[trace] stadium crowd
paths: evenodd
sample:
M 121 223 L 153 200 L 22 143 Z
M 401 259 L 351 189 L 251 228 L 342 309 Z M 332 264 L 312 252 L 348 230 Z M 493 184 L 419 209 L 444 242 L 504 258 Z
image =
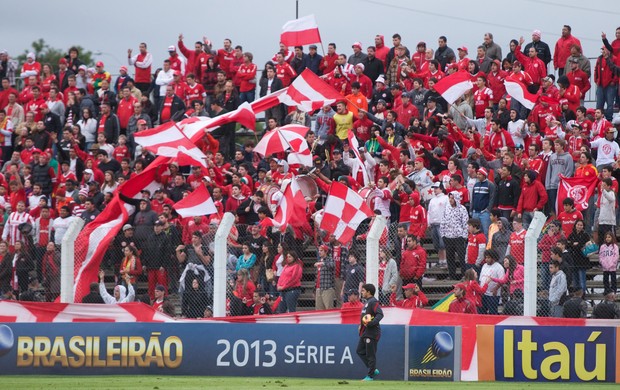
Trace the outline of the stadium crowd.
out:
M 316 309 L 362 306 L 358 295 L 365 276 L 363 253 L 365 234 L 372 219 L 360 226 L 353 242 L 342 244 L 318 227 L 316 216 L 320 215 L 331 182 L 338 181 L 364 194 L 375 213 L 389 218 L 390 223 L 380 241 L 379 297 L 383 305 L 424 308 L 429 302 L 423 290 L 428 256 L 423 244 L 429 236 L 448 281 L 453 279 L 455 298 L 449 311 L 497 314 L 501 300 L 504 313 L 523 313 L 524 234 L 537 210 L 550 217 L 539 243 L 542 315 L 585 316 L 586 271 L 594 265 L 603 269 L 605 298 L 593 311 L 593 317 L 619 318 L 615 302 L 618 249 L 616 238 L 619 162 L 618 78 L 620 74 L 620 27 L 611 43 L 602 34 L 602 49 L 593 67 L 567 25 L 553 48 L 534 30 L 528 43 L 521 37 L 502 48 L 488 32 L 470 55 L 468 47 L 449 48 L 447 37 L 441 36 L 435 49 L 423 41 L 407 48 L 399 34 L 393 34 L 391 48 L 381 34 L 365 50 L 360 41 L 343 50 L 331 42 L 322 56 L 315 46 L 290 48 L 283 45 L 263 68 L 253 63 L 253 54 L 226 39 L 217 51 L 206 37 L 189 45 L 181 34 L 163 64 L 154 64 L 146 42 L 127 52 L 127 64 L 111 74 L 99 60 L 93 69 L 82 63 L 75 47 L 56 64 L 39 63 L 32 52 L 21 65 L 5 51 L 0 53 L 0 112 L 2 240 L 0 244 L 0 291 L 3 299 L 53 301 L 60 294 L 60 243 L 74 218 L 91 223 L 112 199 L 115 189 L 145 169 L 156 157 L 133 140 L 137 132 L 191 116 L 219 116 L 290 85 L 307 68 L 341 93 L 343 100 L 312 113 L 278 105 L 265 111 L 265 131 L 289 123 L 310 127 L 306 136 L 314 167 L 288 165 L 285 154 L 263 158 L 253 151 L 256 139 L 237 144 L 234 123 L 205 134 L 197 144 L 207 156 L 209 169 L 170 164 L 157 173 L 162 187 L 134 202 L 136 210 L 106 253 L 102 266 L 116 281 L 113 296 L 106 291 L 103 270 L 84 302 L 115 303 L 138 299 L 175 315 L 168 296 L 179 293 L 182 317 L 198 318 L 212 315 L 213 237 L 224 211 L 233 213 L 237 221 L 229 239 L 228 271 L 230 312 L 237 315 L 295 312 L 305 274 L 313 274 Z M 306 224 L 283 231 L 269 227 L 287 182 L 301 174 L 316 184 L 316 196 L 307 199 Z M 597 190 L 582 213 L 572 197 L 564 197 L 555 211 L 560 177 L 598 177 Z M 200 186 L 206 186 L 219 213 L 180 219 L 172 206 Z M 468 71 L 474 87 L 450 105 L 434 87 L 447 75 Z M 517 80 L 538 97 L 532 110 L 508 95 L 503 81 Z M 584 108 L 584 98 L 591 87 L 596 89 L 596 108 Z M 358 160 L 346 137 L 352 129 L 360 146 Z M 318 254 L 312 264 L 302 262 L 311 244 Z M 136 296 L 135 284 L 147 280 L 147 294 Z M 600 263 L 590 262 L 591 251 L 598 251 Z

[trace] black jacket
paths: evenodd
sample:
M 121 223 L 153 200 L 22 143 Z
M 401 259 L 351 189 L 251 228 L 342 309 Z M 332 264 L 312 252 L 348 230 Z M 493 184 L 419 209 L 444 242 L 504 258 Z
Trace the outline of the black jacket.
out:
M 373 84 L 379 76 L 384 73 L 384 67 L 383 62 L 375 57 L 371 58 L 367 57 L 361 62 L 364 66 L 364 74 L 372 80 Z
M 145 241 L 148 244 L 144 246 L 142 256 L 142 264 L 147 267 L 147 270 L 156 269 L 162 267 L 168 270 L 172 267 L 171 256 L 174 250 L 169 237 L 163 230 L 160 234 L 157 234 L 153 231 Z
M 364 338 L 369 338 L 379 340 L 381 333 L 380 322 L 384 316 L 382 309 L 378 300 L 373 296 L 366 303 L 361 311 L 359 335 Z M 370 314 L 373 319 L 368 324 L 364 325 L 363 321 L 364 315 Z
M 531 47 L 535 48 L 538 54 L 538 58 L 540 58 L 547 66 L 552 59 L 551 51 L 547 43 L 541 41 L 537 42 L 532 41 L 525 46 L 522 52 L 527 56 Z
M 107 117 L 104 126 L 104 134 L 106 138 L 106 142 L 112 144 L 116 144 L 118 137 L 120 133 L 120 125 L 119 120 L 116 114 L 110 113 Z M 100 117 L 97 124 L 97 128 L 99 128 L 101 117 Z
M 45 130 L 51 133 L 55 132 L 60 140 L 62 133 L 62 124 L 59 116 L 51 112 L 48 112 L 43 119 L 45 127 Z
M 260 90 L 259 97 L 263 97 L 267 95 L 268 83 L 268 79 L 266 78 L 261 78 L 259 82 Z M 282 82 L 279 78 L 275 77 L 271 85 L 271 89 L 270 92 L 272 93 L 279 90 L 283 88 L 283 86 Z
M 71 76 L 75 74 L 71 69 L 67 69 L 62 80 L 62 84 L 58 86 L 61 92 L 63 92 L 67 87 L 68 89 L 68 80 L 69 76 Z M 55 74 L 57 80 L 60 80 L 60 71 L 57 71 Z

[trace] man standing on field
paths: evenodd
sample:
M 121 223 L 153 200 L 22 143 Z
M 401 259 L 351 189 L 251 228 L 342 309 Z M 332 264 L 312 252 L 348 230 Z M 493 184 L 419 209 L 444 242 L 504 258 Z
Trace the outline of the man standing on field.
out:
M 379 371 L 376 367 L 376 354 L 378 342 L 381 334 L 380 323 L 384 315 L 378 300 L 374 296 L 377 288 L 372 284 L 364 284 L 361 289 L 361 295 L 366 301 L 361 313 L 361 322 L 359 328 L 359 334 L 360 338 L 358 344 L 356 352 L 368 369 L 367 374 L 361 381 L 373 381 L 375 377 L 379 375 Z

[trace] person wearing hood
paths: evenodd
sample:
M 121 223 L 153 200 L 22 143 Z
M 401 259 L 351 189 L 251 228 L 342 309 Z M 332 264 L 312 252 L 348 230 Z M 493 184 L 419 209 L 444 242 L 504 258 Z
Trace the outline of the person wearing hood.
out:
M 491 245 L 491 249 L 495 251 L 498 254 L 499 258 L 504 258 L 509 244 L 510 238 L 512 232 L 511 227 L 509 220 L 505 217 L 500 217 L 498 221 L 496 222 L 498 230 L 493 234 Z
M 500 290 L 497 283 L 492 280 L 502 279 L 505 275 L 505 271 L 501 264 L 497 262 L 500 258 L 497 252 L 492 249 L 485 251 L 484 256 L 485 262 L 480 273 L 480 282 L 485 285 L 488 285 L 486 291 L 482 297 L 482 307 L 479 307 L 478 314 L 490 314 L 497 315 L 500 298 Z
M 378 35 L 380 34 L 376 35 L 374 39 L 375 47 L 375 51 L 374 56 L 379 60 L 383 62 L 384 68 L 385 66 L 387 57 L 391 50 L 387 47 L 385 45 L 384 35 Z
M 125 280 L 128 286 L 126 289 L 124 286 L 120 285 L 115 286 L 113 296 L 108 293 L 105 286 L 104 279 L 105 275 L 105 271 L 101 270 L 99 272 L 99 291 L 102 298 L 105 304 L 112 304 L 133 302 L 135 298 L 135 291 L 131 282 L 131 278 L 129 274 L 125 274 Z
M 147 237 L 149 237 L 155 223 L 158 219 L 157 213 L 151 209 L 151 205 L 149 201 L 145 199 L 141 199 L 138 203 L 139 210 L 135 213 L 132 225 L 135 227 L 135 231 L 134 236 L 136 241 L 140 244 L 144 243 Z M 123 198 L 123 195 L 120 196 Z
M 538 174 L 533 170 L 528 170 L 525 174 L 523 180 L 521 191 L 518 202 L 516 211 L 518 217 L 523 219 L 523 227 L 527 230 L 535 212 L 544 210 L 544 207 L 547 202 L 548 198 L 544 185 L 538 180 L 536 180 Z
M 469 218 L 467 210 L 461 203 L 462 197 L 461 193 L 457 191 L 452 191 L 448 196 L 448 205 L 446 205 L 440 227 L 440 234 L 443 238 L 446 248 L 446 256 L 449 275 L 450 279 L 458 280 L 456 272 L 457 261 L 460 267 L 462 273 L 465 269 L 465 256 L 467 245 L 467 238 L 468 234 L 467 225 Z

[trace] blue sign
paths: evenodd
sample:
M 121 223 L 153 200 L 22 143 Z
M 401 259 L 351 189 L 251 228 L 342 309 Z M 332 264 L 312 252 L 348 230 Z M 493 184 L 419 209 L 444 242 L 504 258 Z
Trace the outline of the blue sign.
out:
M 511 381 L 564 381 L 593 382 L 615 382 L 616 339 L 616 328 L 592 327 L 554 327 L 536 326 L 530 327 L 508 326 L 496 326 L 494 334 L 495 379 Z
M 356 354 L 358 339 L 357 325 L 246 324 L 200 323 L 57 323 L 0 324 L 0 373 L 10 375 L 35 374 L 43 375 L 50 374 L 75 375 L 128 374 L 247 376 L 274 376 L 357 379 L 366 375 L 366 368 Z M 405 362 L 405 326 L 382 326 L 382 336 L 378 346 L 377 359 L 382 379 L 402 380 Z
M 456 381 L 460 379 L 461 333 L 460 327 L 435 326 L 418 326 L 414 327 L 409 327 L 408 343 L 409 351 L 409 361 L 407 378 L 411 381 Z

